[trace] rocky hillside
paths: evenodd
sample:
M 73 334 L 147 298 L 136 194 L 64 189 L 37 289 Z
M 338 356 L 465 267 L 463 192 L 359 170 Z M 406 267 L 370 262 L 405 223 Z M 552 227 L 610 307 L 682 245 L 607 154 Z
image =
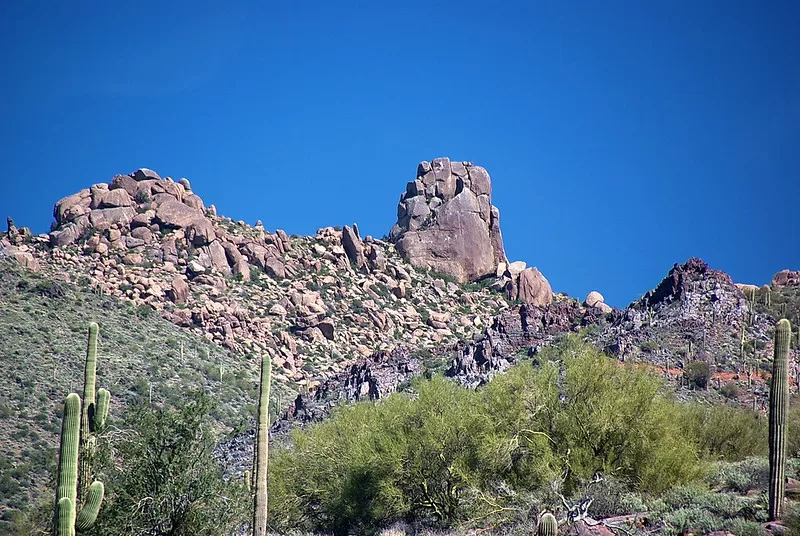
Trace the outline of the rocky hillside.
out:
M 15 375 L 0 388 L 0 429 L 3 434 L 0 486 L 9 512 L 34 498 L 51 465 L 60 401 L 78 382 L 84 329 L 89 320 L 100 321 L 103 353 L 100 375 L 114 394 L 112 414 L 151 391 L 168 403 L 169 391 L 200 384 L 227 400 L 218 414 L 221 428 L 235 434 L 220 451 L 234 471 L 251 458 L 249 434 L 255 367 L 262 355 L 274 360 L 276 433 L 324 417 L 332 406 L 345 401 L 381 398 L 408 385 L 415 375 L 442 372 L 475 387 L 522 357 L 535 357 L 540 349 L 567 333 L 579 333 L 619 359 L 661 367 L 679 390 L 689 388 L 682 373 L 694 363 L 708 364 L 711 388 L 738 381 L 743 405 L 763 399 L 763 379 L 757 374 L 770 357 L 772 325 L 780 315 L 797 321 L 800 308 L 800 272 L 780 271 L 769 286 L 737 285 L 724 273 L 695 258 L 674 266 L 660 283 L 621 312 L 608 306 L 597 291 L 581 300 L 554 292 L 538 269 L 506 258 L 488 171 L 471 163 L 440 158 L 421 164 L 401 195 L 388 241 L 361 235 L 357 225 L 320 228 L 314 236 L 300 237 L 224 217 L 195 193 L 187 179 L 175 181 L 146 168 L 93 185 L 55 203 L 52 232 L 37 236 L 9 221 L 7 233 L 0 233 L 0 313 L 4 319 L 0 364 Z

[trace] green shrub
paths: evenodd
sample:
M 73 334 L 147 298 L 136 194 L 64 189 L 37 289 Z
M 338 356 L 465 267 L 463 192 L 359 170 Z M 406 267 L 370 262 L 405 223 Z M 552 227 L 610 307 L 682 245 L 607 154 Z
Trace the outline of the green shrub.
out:
M 641 369 L 621 365 L 570 336 L 557 347 L 543 351 L 538 357 L 539 367 L 525 362 L 496 377 L 481 391 L 468 390 L 440 377 L 413 382 L 412 393 L 396 394 L 378 402 L 365 402 L 337 409 L 330 420 L 293 432 L 288 447 L 273 449 L 270 467 L 270 513 L 272 526 L 279 530 L 293 528 L 342 534 L 353 532 L 369 534 L 400 520 L 431 522 L 444 525 L 506 512 L 514 516 L 527 506 L 521 500 L 553 507 L 553 489 L 572 495 L 588 490 L 587 483 L 600 472 L 606 483 L 591 488 L 596 503 L 593 512 L 606 514 L 627 513 L 645 508 L 639 491 L 659 493 L 696 478 L 702 472 L 697 446 L 711 442 L 716 432 L 686 427 L 686 408 L 667 395 L 661 378 Z M 718 511 L 734 511 L 738 506 L 717 505 Z M 719 422 L 698 420 L 692 426 Z M 705 435 L 703 442 L 691 434 Z M 716 455 L 718 447 L 706 448 Z
M 753 489 L 765 489 L 768 481 L 769 467 L 767 457 L 752 457 L 738 462 L 721 461 L 713 464 L 707 478 L 708 483 L 715 488 L 742 493 L 746 493 Z
M 723 527 L 723 520 L 719 517 L 701 508 L 681 508 L 677 510 L 666 514 L 663 519 L 665 526 L 664 534 L 681 535 L 693 533 L 706 534 L 719 530 Z
M 750 410 L 734 406 L 712 405 L 703 405 L 696 403 L 682 405 L 683 419 L 683 435 L 695 441 L 700 455 L 713 459 L 740 460 L 747 457 L 765 454 L 767 450 L 767 422 L 765 418 Z
M 686 365 L 684 373 L 688 381 L 693 388 L 703 389 L 707 386 L 711 374 L 710 365 L 703 361 L 692 361 Z
M 725 397 L 729 399 L 736 399 L 739 394 L 739 388 L 737 383 L 733 382 L 729 382 L 722 386 L 719 392 Z

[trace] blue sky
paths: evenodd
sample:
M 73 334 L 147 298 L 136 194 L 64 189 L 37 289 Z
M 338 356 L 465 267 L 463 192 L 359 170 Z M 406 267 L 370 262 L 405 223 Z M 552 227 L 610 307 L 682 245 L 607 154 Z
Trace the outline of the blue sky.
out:
M 394 222 L 398 197 L 420 161 L 442 156 L 483 164 L 491 174 L 508 257 L 539 267 L 556 290 L 581 297 L 595 288 L 613 305 L 623 306 L 656 285 L 674 263 L 696 255 L 742 282 L 765 283 L 781 268 L 800 269 L 800 31 L 800 2 L 719 1 L 461 2 L 9 2 L 0 8 L 0 57 L 4 81 L 0 86 L 0 112 L 6 132 L 0 153 L 3 174 L 0 213 L 40 233 L 49 230 L 53 204 L 62 196 L 144 166 L 166 176 L 190 178 L 194 190 L 224 215 L 296 234 L 313 234 L 318 227 L 357 223 L 365 235 L 384 236 Z

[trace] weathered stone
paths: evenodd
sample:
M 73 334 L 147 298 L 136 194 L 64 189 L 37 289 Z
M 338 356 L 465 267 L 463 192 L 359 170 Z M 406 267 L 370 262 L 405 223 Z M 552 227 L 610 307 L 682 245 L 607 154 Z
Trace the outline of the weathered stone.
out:
M 137 181 L 154 180 L 162 180 L 160 176 L 154 171 L 150 169 L 145 168 L 141 168 L 132 174 L 133 178 Z
M 365 265 L 364 247 L 360 239 L 354 229 L 348 226 L 344 226 L 342 233 L 342 245 L 350 261 L 358 268 L 360 268 Z
M 11 247 L 9 254 L 19 265 L 36 273 L 40 271 L 41 267 L 37 259 L 30 252 L 21 250 L 15 247 Z
M 190 207 L 194 208 L 201 211 L 201 212 L 205 212 L 206 210 L 205 206 L 201 198 L 195 194 L 191 193 L 186 193 L 183 198 L 183 203 Z
M 133 266 L 140 265 L 143 261 L 143 256 L 139 253 L 127 253 L 123 258 L 123 263 L 126 265 Z
M 775 274 L 772 279 L 771 286 L 774 288 L 786 286 L 800 286 L 800 271 L 793 271 L 786 269 Z
M 450 313 L 448 312 L 440 313 L 435 311 L 431 311 L 427 323 L 436 329 L 447 329 L 450 318 Z
M 137 189 L 137 182 L 134 178 L 129 175 L 116 175 L 112 180 L 109 186 L 109 190 L 124 189 L 132 198 L 135 194 Z
M 157 222 L 168 227 L 179 228 L 183 228 L 187 227 L 193 223 L 203 220 L 208 221 L 201 210 L 180 202 L 175 199 L 172 199 L 160 205 L 156 212 L 155 218 Z
M 492 191 L 490 178 L 488 172 L 483 167 L 477 166 L 468 167 L 468 172 L 471 183 L 470 189 L 478 196 L 483 195 L 487 195 L 491 198 Z
M 405 233 L 396 244 L 399 253 L 415 266 L 430 268 L 438 272 L 453 276 L 461 283 L 479 279 L 487 275 L 493 275 L 496 269 L 489 234 L 489 229 L 480 217 L 477 199 L 470 190 L 465 190 L 443 206 L 438 216 L 436 225 L 430 228 Z
M 119 207 L 115 208 L 109 208 L 93 210 L 89 215 L 91 226 L 100 231 L 108 229 L 115 224 L 119 226 L 128 226 L 131 222 L 136 214 L 135 208 L 130 207 Z M 120 192 L 125 190 L 116 190 Z
M 286 310 L 282 305 L 278 304 L 274 304 L 269 310 L 269 314 L 271 315 L 278 316 L 284 316 L 288 315 Z
M 131 230 L 131 237 L 142 240 L 146 244 L 150 244 L 153 240 L 153 233 L 146 227 L 138 227 Z
M 244 256 L 240 253 L 235 244 L 223 240 L 222 245 L 226 255 L 228 262 L 232 269 L 233 274 L 241 276 L 243 281 L 251 281 L 251 275 L 250 268 Z
M 89 189 L 84 189 L 76 193 L 60 200 L 55 204 L 53 214 L 57 224 L 60 224 L 65 222 L 74 220 L 77 216 L 88 213 L 90 209 L 91 197 Z
M 186 303 L 189 295 L 189 286 L 183 278 L 179 276 L 175 276 L 172 281 L 170 289 L 168 289 L 167 294 L 170 300 L 175 303 Z
M 156 195 L 161 194 L 166 194 L 175 198 L 181 202 L 185 191 L 182 186 L 169 180 L 163 180 L 155 183 L 151 186 L 151 192 Z
M 387 261 L 386 257 L 382 249 L 376 245 L 370 245 L 367 249 L 366 253 L 369 261 L 370 269 L 374 272 L 382 272 L 386 270 Z
M 499 211 L 491 205 L 491 190 L 488 173 L 482 168 L 476 169 L 475 174 L 478 187 L 472 188 L 472 164 L 461 162 L 454 166 L 448 158 L 436 158 L 428 165 L 421 166 L 419 178 L 409 183 L 398 205 L 398 220 L 390 232 L 389 238 L 395 242 L 398 252 L 410 263 L 419 267 L 426 267 L 457 278 L 460 282 L 473 281 L 496 274 L 498 264 L 506 261 L 499 226 Z
M 436 158 L 430 163 L 435 180 L 435 195 L 445 201 L 452 199 L 455 195 L 456 187 L 456 179 L 451 172 L 450 158 Z
M 142 239 L 136 238 L 132 236 L 125 236 L 123 239 L 124 246 L 129 249 L 137 248 L 146 245 L 146 242 Z
M 127 191 L 123 189 L 105 190 L 94 188 L 91 189 L 92 198 L 90 206 L 91 209 L 98 209 L 121 207 L 129 207 L 133 205 L 133 200 Z
M 211 268 L 224 276 L 230 276 L 232 273 L 226 257 L 225 251 L 219 241 L 215 241 L 198 248 L 198 262 L 206 268 Z
M 598 304 L 603 303 L 604 299 L 603 295 L 596 291 L 590 291 L 587 295 L 583 303 L 588 307 L 594 307 Z
M 286 277 L 286 272 L 285 267 L 282 261 L 275 257 L 270 257 L 266 259 L 264 268 L 266 273 L 275 279 L 282 279 Z
M 521 302 L 538 306 L 551 305 L 553 298 L 553 294 L 549 283 L 545 277 L 535 267 L 523 270 L 519 275 L 516 286 L 517 291 L 515 298 Z
M 201 247 L 213 242 L 217 238 L 215 233 L 213 224 L 207 218 L 203 217 L 189 224 L 186 230 L 186 238 L 196 247 Z
M 283 229 L 276 230 L 276 234 L 279 239 L 283 245 L 285 251 L 290 251 L 292 247 L 290 238 Z
M 50 233 L 49 232 L 50 244 L 54 246 L 62 246 L 71 244 L 76 242 L 83 232 L 85 228 L 84 226 L 80 226 L 74 223 L 69 223 L 57 230 Z

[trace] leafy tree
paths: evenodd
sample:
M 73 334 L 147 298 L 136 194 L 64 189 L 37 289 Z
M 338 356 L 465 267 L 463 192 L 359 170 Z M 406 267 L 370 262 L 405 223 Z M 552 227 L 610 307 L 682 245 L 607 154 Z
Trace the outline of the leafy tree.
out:
M 116 463 L 110 470 L 107 478 L 108 500 L 96 530 L 98 536 L 116 536 L 120 534 L 135 536 L 151 536 L 218 535 L 227 534 L 245 518 L 246 494 L 241 484 L 223 481 L 221 469 L 212 454 L 216 443 L 209 417 L 212 406 L 210 399 L 202 393 L 192 394 L 180 410 L 141 405 L 130 411 L 125 420 L 126 428 L 119 433 L 114 442 Z

